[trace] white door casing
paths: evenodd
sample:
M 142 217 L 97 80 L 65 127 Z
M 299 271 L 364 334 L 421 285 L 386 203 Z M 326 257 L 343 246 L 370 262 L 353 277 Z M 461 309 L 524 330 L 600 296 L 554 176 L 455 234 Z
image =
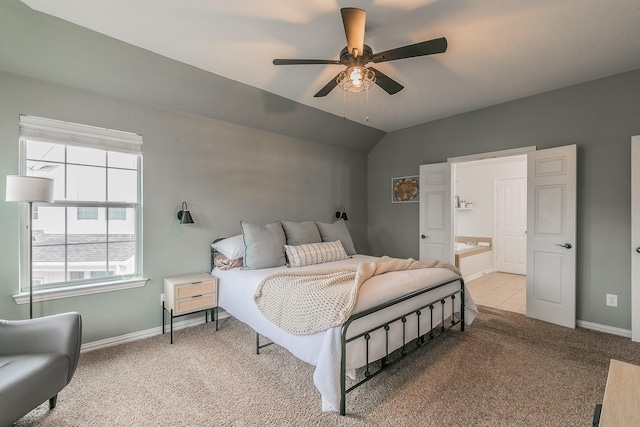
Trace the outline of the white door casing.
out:
M 536 151 L 528 154 L 527 219 L 527 281 L 526 312 L 528 316 L 575 329 L 576 317 L 576 266 L 576 146 L 572 145 Z
M 527 225 L 526 206 L 526 196 L 527 178 L 500 178 L 495 180 L 496 212 L 496 240 L 493 245 L 496 256 L 496 265 L 496 271 L 522 275 L 526 274 L 526 229 Z
M 631 249 L 631 313 L 632 341 L 640 342 L 640 136 L 633 136 L 631 146 Z
M 446 262 L 453 263 L 453 244 L 452 215 L 453 209 L 451 181 L 452 169 L 452 163 L 439 163 L 439 164 L 420 165 L 420 248 L 419 255 L 420 259 L 427 260 L 436 259 Z

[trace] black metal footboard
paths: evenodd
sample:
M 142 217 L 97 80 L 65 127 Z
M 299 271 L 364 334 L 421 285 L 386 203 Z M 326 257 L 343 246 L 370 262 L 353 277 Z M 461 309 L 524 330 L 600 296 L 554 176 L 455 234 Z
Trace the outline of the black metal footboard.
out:
M 428 288 L 422 289 L 355 314 L 349 317 L 342 327 L 341 336 L 341 360 L 340 383 L 341 390 L 340 415 L 346 415 L 346 394 L 368 381 L 429 341 L 435 338 L 459 323 L 461 331 L 464 331 L 464 280 L 460 278 L 455 278 L 437 284 Z M 400 303 L 407 301 L 448 285 L 457 281 L 461 284 L 459 289 L 433 301 L 415 307 L 410 311 L 402 315 L 394 317 L 377 326 L 373 327 L 347 338 L 349 327 L 355 321 Z M 347 364 L 347 344 L 359 339 L 364 340 L 366 347 L 366 360 L 364 377 L 348 388 L 346 386 Z M 371 371 L 373 361 L 369 360 L 369 354 L 371 334 L 381 329 L 385 331 L 386 347 L 385 355 L 381 359 L 380 366 Z M 389 349 L 389 337 L 391 325 L 400 322 L 402 329 L 402 347 L 393 349 Z M 417 337 L 407 341 L 407 320 L 408 316 L 417 316 Z M 426 331 L 420 331 L 420 320 L 423 315 L 430 316 L 430 328 Z M 434 310 L 437 304 L 441 304 L 441 314 L 439 319 L 434 319 Z M 445 315 L 445 305 L 447 300 L 451 301 L 451 315 Z M 455 302 L 456 298 L 460 298 L 460 311 L 456 317 Z M 415 345 L 409 345 L 411 341 L 415 341 Z M 398 357 L 390 358 L 391 353 Z M 444 323 L 449 318 L 449 325 Z

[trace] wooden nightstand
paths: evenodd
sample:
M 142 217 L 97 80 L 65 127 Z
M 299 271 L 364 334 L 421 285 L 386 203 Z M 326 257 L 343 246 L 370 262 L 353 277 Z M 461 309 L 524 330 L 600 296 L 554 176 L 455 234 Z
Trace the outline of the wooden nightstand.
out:
M 173 318 L 201 311 L 205 311 L 205 322 L 208 322 L 208 313 L 211 309 L 211 320 L 216 322 L 216 332 L 218 329 L 218 317 L 217 313 L 218 297 L 218 278 L 207 273 L 192 274 L 168 277 L 164 278 L 164 298 L 162 304 L 162 312 L 163 334 L 165 333 L 165 311 L 169 311 L 170 319 L 171 344 L 173 344 Z

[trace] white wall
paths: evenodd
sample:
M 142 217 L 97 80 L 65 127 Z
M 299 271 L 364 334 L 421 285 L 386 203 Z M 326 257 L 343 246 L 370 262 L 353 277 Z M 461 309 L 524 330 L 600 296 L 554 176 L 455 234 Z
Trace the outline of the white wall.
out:
M 455 164 L 455 183 L 454 190 L 461 200 L 473 203 L 473 210 L 455 210 L 455 234 L 461 236 L 484 237 L 493 237 L 494 229 L 494 180 L 500 178 L 517 178 L 526 177 L 527 169 L 526 156 L 515 156 L 495 159 L 491 159 L 460 163 Z

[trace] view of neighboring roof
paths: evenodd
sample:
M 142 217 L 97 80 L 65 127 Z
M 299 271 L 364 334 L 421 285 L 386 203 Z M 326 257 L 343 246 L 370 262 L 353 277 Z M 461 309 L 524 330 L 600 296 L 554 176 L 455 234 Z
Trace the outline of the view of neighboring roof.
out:
M 101 234 L 96 235 L 92 234 L 68 235 L 69 240 L 65 246 L 64 234 L 46 234 L 36 232 L 34 236 L 33 249 L 33 256 L 34 262 L 58 262 L 63 263 L 65 259 L 65 251 L 68 251 L 66 258 L 69 263 L 80 262 L 103 262 L 108 258 L 110 263 L 119 263 L 127 261 L 135 255 L 135 236 L 130 234 L 115 234 L 109 235 L 107 244 L 107 235 Z

